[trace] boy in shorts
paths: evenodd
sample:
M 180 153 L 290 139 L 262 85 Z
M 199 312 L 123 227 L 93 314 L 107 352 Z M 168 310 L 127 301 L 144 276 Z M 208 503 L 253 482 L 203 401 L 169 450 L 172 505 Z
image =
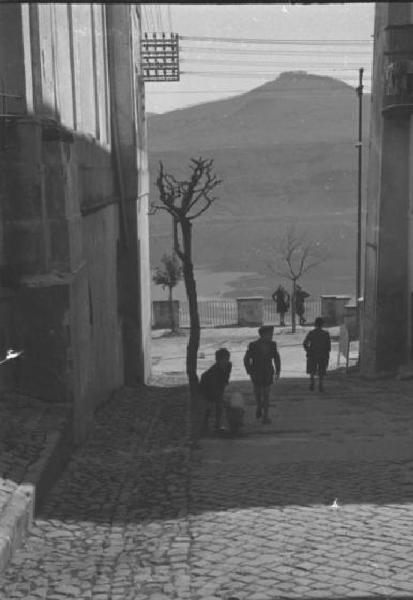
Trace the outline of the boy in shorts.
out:
M 256 419 L 262 418 L 262 424 L 268 424 L 271 422 L 268 416 L 270 387 L 274 379 L 274 374 L 277 380 L 280 376 L 281 364 L 280 356 L 278 352 L 277 345 L 273 340 L 274 326 L 263 326 L 258 329 L 259 339 L 249 344 L 247 351 L 244 357 L 244 366 L 253 384 L 256 403 Z
M 315 383 L 315 375 L 318 374 L 319 380 L 319 392 L 324 391 L 323 381 L 327 370 L 331 348 L 331 340 L 328 331 L 323 330 L 324 321 L 321 317 L 317 317 L 315 321 L 315 328 L 307 334 L 303 344 L 307 357 L 307 372 L 310 376 L 310 390 L 313 391 Z

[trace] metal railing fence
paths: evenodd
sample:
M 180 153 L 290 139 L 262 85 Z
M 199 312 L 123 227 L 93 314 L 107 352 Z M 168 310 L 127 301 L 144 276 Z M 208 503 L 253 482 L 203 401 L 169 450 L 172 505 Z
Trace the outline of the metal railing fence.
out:
M 207 298 L 198 300 L 198 305 L 201 327 L 213 327 L 236 326 L 238 323 L 238 313 L 237 300 L 234 298 Z M 269 324 L 278 325 L 280 321 L 279 316 L 276 311 L 276 303 L 270 298 L 264 298 L 263 303 L 263 324 Z M 314 323 L 315 318 L 321 314 L 321 299 L 311 298 L 305 301 L 305 311 L 304 316 L 308 324 Z M 179 327 L 184 328 L 189 328 L 189 306 L 187 300 L 179 301 Z M 291 314 L 290 311 L 285 315 L 285 325 L 291 325 Z M 297 323 L 300 321 L 297 315 Z

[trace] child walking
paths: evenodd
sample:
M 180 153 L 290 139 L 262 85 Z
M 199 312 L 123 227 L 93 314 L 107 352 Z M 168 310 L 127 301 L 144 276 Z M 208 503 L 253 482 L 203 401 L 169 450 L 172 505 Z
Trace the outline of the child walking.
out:
M 205 433 L 208 429 L 211 413 L 215 411 L 215 428 L 217 432 L 222 428 L 222 419 L 224 407 L 224 391 L 229 381 L 232 368 L 232 364 L 230 361 L 230 352 L 225 348 L 221 348 L 215 352 L 215 364 L 202 374 L 199 388 L 206 404 L 204 415 L 203 432 Z
M 281 365 L 280 356 L 278 352 L 277 345 L 273 340 L 274 327 L 270 326 L 263 326 L 258 329 L 259 339 L 250 343 L 244 357 L 244 366 L 253 384 L 256 403 L 256 419 L 262 418 L 262 424 L 268 424 L 271 422 L 268 416 L 270 387 L 273 382 L 274 376 L 278 379 L 280 375 Z
M 331 339 L 328 331 L 323 330 L 324 320 L 319 316 L 315 321 L 315 328 L 308 333 L 303 343 L 304 348 L 307 356 L 307 372 L 310 376 L 310 390 L 313 391 L 315 384 L 315 375 L 318 374 L 319 380 L 319 392 L 324 391 L 323 381 L 327 370 L 331 348 Z

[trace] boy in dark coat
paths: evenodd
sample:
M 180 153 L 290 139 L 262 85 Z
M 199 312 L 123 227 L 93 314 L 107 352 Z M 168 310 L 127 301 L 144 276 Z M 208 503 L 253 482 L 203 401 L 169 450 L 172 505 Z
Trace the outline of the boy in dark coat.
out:
M 305 310 L 305 300 L 311 295 L 303 290 L 298 284 L 296 287 L 296 313 L 299 317 L 299 322 L 301 326 L 305 325 L 306 321 L 304 316 Z
M 216 363 L 201 375 L 199 390 L 206 403 L 206 407 L 204 417 L 203 430 L 207 431 L 211 413 L 215 408 L 215 429 L 220 431 L 221 427 L 224 404 L 224 390 L 229 381 L 232 365 L 230 361 L 230 353 L 226 348 L 222 348 L 216 351 L 215 355 Z
M 290 300 L 290 296 L 283 286 L 279 285 L 277 289 L 272 295 L 273 300 L 276 304 L 276 310 L 280 317 L 280 326 L 285 326 L 285 314 L 288 312 Z
M 268 416 L 270 387 L 273 382 L 274 376 L 278 379 L 280 375 L 281 365 L 280 356 L 277 349 L 277 344 L 273 340 L 274 327 L 270 326 L 262 326 L 258 331 L 259 335 L 259 339 L 249 344 L 247 351 L 244 357 L 244 366 L 253 384 L 256 403 L 256 419 L 262 418 L 263 425 L 271 422 Z
M 323 384 L 323 380 L 326 374 L 329 361 L 329 357 L 331 349 L 331 341 L 329 333 L 322 329 L 324 322 L 322 318 L 318 317 L 315 321 L 315 329 L 309 332 L 304 340 L 303 345 L 307 355 L 307 372 L 310 376 L 310 390 L 314 390 L 315 376 L 318 372 L 319 380 L 319 391 L 324 391 Z

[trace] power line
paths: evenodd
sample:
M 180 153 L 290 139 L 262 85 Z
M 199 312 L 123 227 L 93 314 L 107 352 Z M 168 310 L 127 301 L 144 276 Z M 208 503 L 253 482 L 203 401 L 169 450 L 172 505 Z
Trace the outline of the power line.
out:
M 155 29 L 154 23 L 152 10 L 153 6 L 154 5 L 145 5 L 146 10 L 147 8 L 147 13 L 149 29 L 148 31 L 155 31 L 156 27 Z
M 154 5 L 150 5 L 150 12 L 152 16 L 152 31 L 156 31 L 157 30 L 157 26 L 156 21 L 157 23 L 156 6 Z
M 225 76 L 223 77 L 248 78 L 252 78 L 257 77 L 262 79 L 263 78 L 271 76 L 275 74 L 269 71 L 263 72 L 252 72 L 220 71 L 193 71 L 189 70 L 187 71 L 181 71 L 181 75 L 203 76 L 214 77 L 218 77 Z M 342 78 L 338 78 L 342 81 L 349 80 L 348 78 Z M 354 79 L 350 79 L 352 81 Z
M 148 32 L 150 32 L 152 30 L 150 20 L 149 10 L 147 5 L 143 5 L 143 6 L 145 13 L 148 28 Z
M 201 75 L 205 75 L 210 77 L 219 76 L 232 76 L 230 75 L 239 76 L 269 76 L 278 75 L 277 70 L 279 70 L 279 66 L 274 66 L 274 69 L 265 71 L 257 71 L 253 70 L 249 71 L 242 70 L 238 71 L 234 70 L 230 71 L 216 70 L 211 71 L 207 70 L 187 70 L 181 71 L 182 74 Z M 317 73 L 310 73 L 305 69 L 293 69 L 288 72 L 295 73 L 299 73 L 301 72 L 310 75 L 318 75 Z M 336 68 L 329 69 L 327 66 L 323 69 L 334 71 L 341 70 Z M 327 77 L 324 74 L 318 76 L 322 77 Z M 355 69 L 349 69 L 352 71 Z M 354 76 L 356 77 L 356 72 Z
M 265 94 L 272 95 L 276 95 L 277 91 L 275 90 L 262 90 L 255 88 L 251 89 L 225 89 L 213 90 L 209 89 L 199 90 L 178 90 L 168 91 L 168 95 L 171 94 L 216 94 L 231 93 L 246 94 L 250 92 L 254 94 L 254 95 L 258 94 L 265 95 Z M 315 88 L 306 88 L 302 91 L 309 92 L 318 92 L 319 95 L 323 97 L 329 92 L 334 92 L 338 90 L 323 90 L 318 87 Z M 296 88 L 283 88 L 279 92 L 292 91 L 300 91 Z M 149 92 L 152 94 L 165 94 L 165 92 L 160 90 L 158 91 L 154 90 Z
M 180 36 L 180 40 L 192 41 L 234 43 L 268 44 L 283 45 L 283 44 L 290 45 L 322 45 L 326 46 L 367 45 L 365 44 L 371 45 L 374 40 L 329 40 L 321 39 L 305 40 L 267 39 L 260 38 L 258 39 L 243 38 L 207 37 Z
M 256 54 L 272 56 L 273 55 L 303 55 L 325 56 L 326 50 L 321 48 L 318 50 L 310 50 L 306 49 L 300 50 L 288 50 L 266 49 L 254 49 L 248 48 L 242 49 L 205 47 L 180 46 L 180 47 L 181 52 L 186 52 L 206 54 L 220 54 L 224 53 L 233 54 Z M 347 54 L 364 55 L 371 55 L 371 49 L 349 50 L 345 50 L 328 50 L 328 55 L 338 55 L 343 56 L 343 53 Z
M 150 31 L 149 22 L 145 5 L 142 5 L 142 11 L 143 19 L 145 22 L 146 26 L 144 25 L 145 30 L 148 32 Z
M 173 32 L 172 17 L 171 11 L 171 7 L 169 3 L 167 6 L 168 17 L 168 21 L 170 30 L 170 32 Z
M 306 70 L 305 65 L 295 65 L 291 63 L 267 61 L 261 62 L 255 61 L 228 60 L 193 58 L 184 58 L 180 59 L 182 63 L 198 63 L 212 65 L 228 65 L 257 66 L 280 67 L 298 67 L 302 70 Z M 360 63 L 354 64 L 345 64 L 341 65 L 329 63 L 322 63 L 318 62 L 314 64 L 307 63 L 308 67 L 313 68 L 330 68 L 334 71 L 338 70 L 345 71 L 349 70 L 353 71 L 360 67 Z
M 161 29 L 160 31 L 164 32 L 168 31 L 167 17 L 166 6 L 162 5 L 159 6 L 160 14 L 161 25 Z
M 161 10 L 159 5 L 157 4 L 154 5 L 157 22 L 158 31 L 162 31 L 162 23 Z

